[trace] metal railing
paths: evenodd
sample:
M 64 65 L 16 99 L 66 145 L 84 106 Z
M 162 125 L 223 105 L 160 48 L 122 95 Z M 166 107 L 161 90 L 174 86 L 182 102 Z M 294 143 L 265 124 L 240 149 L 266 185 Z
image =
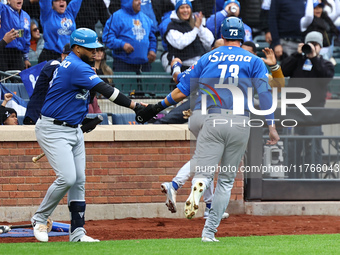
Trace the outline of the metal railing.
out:
M 325 136 L 281 135 L 279 145 L 271 146 L 264 145 L 264 151 L 263 164 L 265 171 L 262 171 L 263 178 L 276 179 L 340 179 L 340 136 Z M 317 154 L 317 143 L 321 143 L 322 151 Z M 264 143 L 269 137 L 264 135 L 263 139 Z

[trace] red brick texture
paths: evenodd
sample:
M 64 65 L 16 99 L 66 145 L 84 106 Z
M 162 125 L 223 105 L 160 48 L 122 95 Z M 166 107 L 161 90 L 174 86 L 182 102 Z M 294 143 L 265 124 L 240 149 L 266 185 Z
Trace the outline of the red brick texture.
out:
M 86 172 L 86 204 L 135 203 L 165 203 L 165 197 L 160 191 L 160 183 L 167 181 L 171 181 L 181 166 L 190 159 L 190 141 L 157 141 L 135 142 L 125 141 L 127 142 L 86 142 L 87 167 Z M 42 152 L 37 142 L 0 142 L 0 206 L 35 206 L 40 204 L 49 186 L 55 180 L 55 175 L 45 156 L 36 164 L 31 161 L 33 156 L 38 155 Z M 243 176 L 239 173 L 235 181 L 230 200 L 243 200 Z M 178 193 L 177 202 L 185 202 L 190 192 L 191 181 L 188 181 Z M 67 204 L 66 196 L 60 203 Z

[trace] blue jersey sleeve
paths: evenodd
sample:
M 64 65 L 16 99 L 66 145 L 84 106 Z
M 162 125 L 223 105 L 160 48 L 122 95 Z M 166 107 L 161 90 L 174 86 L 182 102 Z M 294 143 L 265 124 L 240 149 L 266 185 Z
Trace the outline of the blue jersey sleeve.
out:
M 263 61 L 261 59 L 257 59 L 254 64 L 253 71 L 254 77 L 253 82 L 259 97 L 260 105 L 261 110 L 267 110 L 271 108 L 272 104 L 272 99 L 271 88 L 268 82 L 268 72 Z M 274 118 L 274 113 L 268 115 L 265 115 L 266 119 L 271 120 L 275 119 Z M 272 124 L 272 121 L 267 121 L 268 124 Z
M 94 71 L 89 65 L 82 65 L 76 69 L 76 73 L 73 79 L 73 84 L 81 88 L 86 88 L 84 89 L 90 90 L 95 86 L 101 82 L 103 82 L 104 81 L 100 78 L 98 76 Z
M 253 66 L 253 78 L 256 78 L 253 80 L 255 84 L 254 85 L 256 89 L 258 94 L 263 93 L 261 92 L 271 91 L 271 88 L 268 82 L 268 71 L 264 63 L 261 59 L 257 58 Z M 260 80 L 266 81 L 264 82 L 260 82 Z

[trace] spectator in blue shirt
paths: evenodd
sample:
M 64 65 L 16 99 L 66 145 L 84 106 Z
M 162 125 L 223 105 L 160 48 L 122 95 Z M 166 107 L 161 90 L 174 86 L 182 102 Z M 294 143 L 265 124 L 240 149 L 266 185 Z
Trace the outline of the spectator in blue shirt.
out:
M 59 58 L 63 51 L 64 45 L 70 42 L 70 36 L 72 32 L 76 29 L 75 19 L 82 3 L 82 0 L 72 0 L 68 5 L 66 0 L 52 0 L 52 4 L 50 0 L 40 0 L 40 8 L 41 12 L 40 17 L 40 21 L 43 27 L 43 36 L 45 43 L 44 48 L 42 52 L 39 57 L 38 62 L 48 61 L 50 60 Z
M 7 44 L 6 47 L 0 50 L 0 70 L 4 71 L 11 70 L 22 70 L 29 67 L 31 65 L 28 58 L 28 54 L 30 45 L 31 34 L 30 27 L 30 16 L 26 12 L 22 10 L 22 3 L 14 0 L 8 0 L 8 4 L 6 5 L 0 2 L 0 38 L 3 38 L 6 33 L 14 28 L 17 32 L 18 38 Z
M 151 71 L 151 63 L 156 60 L 157 40 L 155 34 L 155 28 L 151 19 L 141 11 L 141 0 L 128 0 L 126 1 L 122 1 L 121 6 L 122 8 L 113 14 L 106 23 L 104 29 L 102 38 L 107 47 L 113 50 L 112 51 L 114 60 L 113 67 L 113 71 L 129 71 L 139 73 L 143 71 Z

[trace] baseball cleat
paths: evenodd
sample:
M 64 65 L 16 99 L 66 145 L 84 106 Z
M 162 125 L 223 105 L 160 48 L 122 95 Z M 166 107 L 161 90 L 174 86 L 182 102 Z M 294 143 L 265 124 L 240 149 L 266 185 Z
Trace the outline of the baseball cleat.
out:
M 48 242 L 48 234 L 47 229 L 48 229 L 46 225 L 37 223 L 36 222 L 35 220 L 32 224 L 33 228 L 34 235 L 37 240 L 41 242 Z
M 78 242 L 100 242 L 100 240 L 96 239 L 93 238 L 86 235 L 83 236 L 83 237 L 78 240 Z
M 71 234 L 70 232 L 69 238 L 70 242 L 99 242 L 99 240 L 97 239 L 93 239 L 93 238 L 86 235 L 86 230 L 82 227 L 77 227 Z
M 195 216 L 197 212 L 199 207 L 199 203 L 200 199 L 204 192 L 206 188 L 206 186 L 203 182 L 199 181 L 192 186 L 192 189 L 188 199 L 186 200 L 185 205 L 185 214 L 186 218 L 190 219 L 194 217 Z
M 221 242 L 215 238 L 202 237 L 202 242 Z
M 162 184 L 161 185 L 161 189 L 162 193 L 166 194 L 166 206 L 167 206 L 169 211 L 171 211 L 171 213 L 175 213 L 177 212 L 176 203 L 176 196 L 177 192 L 173 187 L 172 183 L 170 182 L 166 182 Z

